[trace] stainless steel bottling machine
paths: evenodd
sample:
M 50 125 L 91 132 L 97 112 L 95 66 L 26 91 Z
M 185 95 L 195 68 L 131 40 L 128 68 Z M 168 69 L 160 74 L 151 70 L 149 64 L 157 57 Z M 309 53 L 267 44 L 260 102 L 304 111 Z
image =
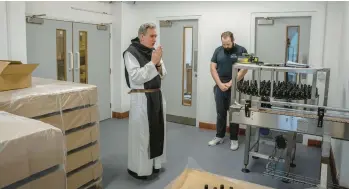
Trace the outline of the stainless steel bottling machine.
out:
M 250 155 L 254 159 L 262 158 L 269 160 L 265 173 L 281 179 L 285 182 L 297 182 L 310 185 L 308 187 L 325 188 L 335 188 L 328 178 L 330 174 L 330 158 L 331 138 L 343 140 L 349 140 L 349 109 L 332 108 L 327 106 L 330 76 L 330 69 L 326 68 L 311 68 L 297 64 L 292 65 L 278 64 L 242 64 L 240 63 L 233 66 L 233 72 L 231 100 L 231 105 L 229 111 L 229 122 L 246 125 L 246 138 L 243 167 L 242 171 L 246 173 L 250 172 L 248 166 L 250 159 Z M 297 134 L 305 134 L 319 136 L 322 138 L 321 149 L 321 160 L 320 165 L 321 169 L 320 178 L 316 178 L 312 179 L 293 174 L 290 167 L 296 166 L 294 162 L 296 150 L 296 138 Z M 260 133 L 262 129 L 275 131 L 284 133 L 274 138 L 275 149 L 272 155 L 259 152 L 260 138 Z M 239 69 L 248 69 L 252 74 L 252 80 L 248 81 L 244 80 L 240 81 L 236 80 Z M 280 81 L 279 75 L 286 73 L 293 74 L 297 78 L 293 82 L 287 81 Z M 319 93 L 317 87 L 318 77 L 321 73 L 324 80 L 324 87 L 323 94 Z M 301 78 L 312 76 L 311 86 L 301 79 Z M 283 163 L 282 170 L 277 170 L 275 164 Z M 255 138 L 252 137 L 252 128 L 256 131 Z M 321 104 L 319 102 L 321 95 L 323 95 L 323 100 Z M 261 80 L 266 78 L 271 80 Z

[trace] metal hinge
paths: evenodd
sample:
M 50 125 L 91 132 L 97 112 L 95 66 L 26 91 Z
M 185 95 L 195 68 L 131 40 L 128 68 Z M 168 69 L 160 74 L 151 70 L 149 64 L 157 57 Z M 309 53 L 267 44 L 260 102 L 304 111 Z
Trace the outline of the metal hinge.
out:
M 111 67 L 110 69 L 110 75 L 111 73 Z
M 112 105 L 110 102 L 110 107 L 111 109 Z

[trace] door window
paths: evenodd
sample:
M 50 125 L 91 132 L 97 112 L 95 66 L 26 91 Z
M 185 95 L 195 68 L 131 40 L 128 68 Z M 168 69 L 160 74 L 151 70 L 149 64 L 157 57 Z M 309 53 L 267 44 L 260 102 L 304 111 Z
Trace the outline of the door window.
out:
M 66 30 L 58 29 L 56 31 L 56 54 L 57 72 L 57 80 L 67 81 L 66 66 Z
M 183 89 L 182 96 L 182 104 L 186 106 L 191 106 L 192 98 L 192 73 L 193 66 L 192 68 L 193 62 L 192 64 L 193 56 L 193 28 L 191 27 L 184 27 L 183 34 L 184 37 L 183 42 L 183 70 L 182 77 L 183 75 L 182 82 Z
M 286 29 L 286 58 L 285 56 L 286 62 L 289 61 L 298 63 L 299 51 L 299 44 L 300 26 L 287 26 Z M 287 71 L 286 76 L 287 76 L 286 81 L 288 81 L 293 83 L 297 83 L 297 74 L 295 73 L 288 73 Z
M 80 31 L 79 34 L 79 50 L 80 58 L 79 56 L 80 62 L 79 60 L 80 66 L 80 83 L 83 83 L 87 84 L 88 82 L 88 66 L 87 51 L 88 47 L 86 46 L 88 45 L 87 40 L 87 32 L 85 31 Z

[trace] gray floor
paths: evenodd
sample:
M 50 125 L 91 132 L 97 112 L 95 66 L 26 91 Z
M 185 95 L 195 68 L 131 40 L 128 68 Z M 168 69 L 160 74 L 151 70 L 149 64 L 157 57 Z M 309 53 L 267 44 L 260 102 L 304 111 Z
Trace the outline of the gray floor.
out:
M 308 185 L 290 183 L 292 184 L 286 184 L 269 176 L 262 175 L 267 161 L 262 159 L 256 160 L 250 160 L 249 168 L 252 172 L 247 174 L 240 172 L 243 165 L 243 153 L 244 149 L 243 138 L 240 138 L 241 142 L 239 150 L 233 152 L 229 148 L 229 143 L 227 139 L 224 144 L 210 148 L 206 143 L 215 136 L 215 131 L 203 130 L 194 127 L 171 123 L 167 123 L 168 139 L 167 163 L 165 166 L 165 171 L 157 177 L 147 181 L 138 181 L 127 174 L 127 147 L 128 119 L 118 120 L 112 119 L 101 122 L 101 158 L 104 170 L 103 177 L 103 184 L 105 189 L 162 189 L 166 186 L 174 179 L 188 166 L 192 168 L 199 168 L 214 173 L 263 185 L 275 188 L 290 189 L 295 189 L 308 188 Z M 319 165 L 321 153 L 320 149 L 308 147 L 299 144 L 297 147 L 296 161 L 297 167 L 293 169 L 294 173 L 305 175 L 308 177 L 317 178 L 319 174 Z

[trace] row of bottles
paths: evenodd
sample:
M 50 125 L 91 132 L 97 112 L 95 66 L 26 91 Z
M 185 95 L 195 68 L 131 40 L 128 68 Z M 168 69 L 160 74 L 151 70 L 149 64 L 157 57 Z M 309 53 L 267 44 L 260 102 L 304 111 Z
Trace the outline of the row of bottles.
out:
M 225 185 L 221 184 L 219 189 L 223 189 L 226 187 L 223 186 Z M 209 189 L 209 186 L 206 184 L 204 187 L 204 189 Z M 233 187 L 231 186 L 228 188 L 225 189 L 233 189 Z M 213 189 L 218 189 L 217 187 L 213 187 Z
M 273 84 L 273 97 L 277 98 L 278 99 L 299 100 L 311 99 L 311 93 L 312 87 L 311 85 L 301 84 L 298 85 L 294 83 L 282 81 L 282 82 L 278 81 L 278 82 L 274 81 Z M 271 80 L 267 81 L 265 80 L 261 81 L 260 86 L 260 95 L 258 95 L 258 89 L 257 80 L 251 81 L 250 80 L 244 81 L 242 80 L 237 83 L 237 90 L 242 93 L 249 95 L 256 96 L 270 96 L 271 86 Z M 318 92 L 318 88 L 316 88 L 316 98 L 318 98 L 319 97 Z

